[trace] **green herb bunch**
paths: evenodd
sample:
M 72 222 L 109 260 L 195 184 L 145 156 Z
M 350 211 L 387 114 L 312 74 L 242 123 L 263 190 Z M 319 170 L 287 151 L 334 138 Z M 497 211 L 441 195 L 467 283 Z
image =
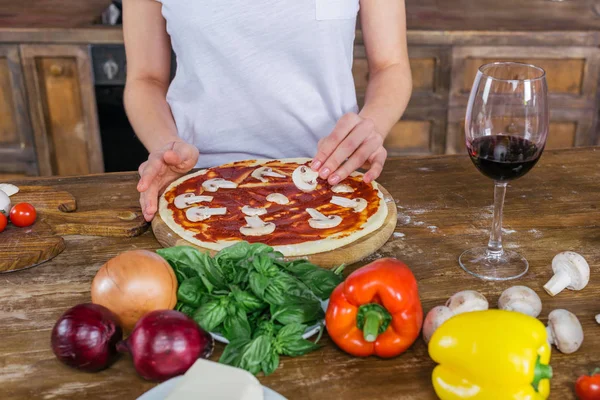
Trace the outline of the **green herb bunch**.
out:
M 307 327 L 321 322 L 324 316 L 321 301 L 328 299 L 334 288 L 343 281 L 342 266 L 334 270 L 323 269 L 305 260 L 284 261 L 283 255 L 267 245 L 258 243 L 239 242 L 220 251 L 213 257 L 192 247 L 180 246 L 157 250 L 158 254 L 167 260 L 173 269 L 179 283 L 176 309 L 192 317 L 204 330 L 223 335 L 229 342 L 220 358 L 220 362 L 244 369 L 254 374 L 262 372 L 266 375 L 271 374 L 279 366 L 279 355 L 300 356 L 317 349 L 318 345 L 302 338 Z

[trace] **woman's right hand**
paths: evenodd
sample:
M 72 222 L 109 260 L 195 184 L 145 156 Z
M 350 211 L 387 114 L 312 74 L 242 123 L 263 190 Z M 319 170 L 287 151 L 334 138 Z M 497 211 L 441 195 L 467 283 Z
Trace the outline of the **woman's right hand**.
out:
M 178 178 L 189 172 L 196 165 L 199 155 L 199 151 L 195 146 L 183 141 L 174 141 L 169 143 L 163 148 L 157 151 L 150 153 L 148 160 L 141 164 L 138 171 L 140 178 L 137 189 L 140 193 L 140 203 L 144 217 L 148 221 L 152 220 L 157 210 L 159 191 Z

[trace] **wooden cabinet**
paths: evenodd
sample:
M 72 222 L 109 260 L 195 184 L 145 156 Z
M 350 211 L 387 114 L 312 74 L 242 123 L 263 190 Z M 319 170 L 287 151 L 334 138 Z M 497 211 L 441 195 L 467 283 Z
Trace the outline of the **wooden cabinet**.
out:
M 37 174 L 36 159 L 34 149 L 32 132 L 27 105 L 18 45 L 0 45 L 0 171 L 13 174 L 26 174 L 33 175 Z
M 103 172 L 102 149 L 98 125 L 91 65 L 89 53 L 86 46 L 68 45 L 21 45 L 21 52 L 36 146 L 40 175 L 75 175 Z

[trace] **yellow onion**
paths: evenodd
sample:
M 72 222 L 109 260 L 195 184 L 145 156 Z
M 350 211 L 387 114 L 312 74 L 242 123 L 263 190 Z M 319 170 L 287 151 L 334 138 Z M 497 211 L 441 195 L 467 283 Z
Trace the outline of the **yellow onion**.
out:
M 110 260 L 100 268 L 93 281 L 91 291 L 92 302 L 104 306 L 110 310 L 117 316 L 122 327 L 127 331 L 131 331 L 140 318 L 151 311 L 158 310 L 173 309 L 176 304 L 177 279 L 170 265 L 160 256 L 150 251 L 144 250 L 135 250 L 122 253 Z

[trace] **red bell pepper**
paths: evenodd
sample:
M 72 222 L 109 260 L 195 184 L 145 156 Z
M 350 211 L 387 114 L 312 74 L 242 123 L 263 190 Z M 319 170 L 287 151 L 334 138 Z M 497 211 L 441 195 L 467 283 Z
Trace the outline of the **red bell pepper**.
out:
M 418 336 L 422 325 L 423 315 L 416 279 L 409 268 L 397 259 L 386 258 L 375 261 L 351 273 L 332 293 L 326 315 L 326 327 L 330 337 L 344 351 L 355 356 L 363 357 L 374 355 L 384 358 L 394 357 L 402 353 L 411 346 Z
M 578 399 L 583 400 L 600 400 L 600 368 L 596 368 L 589 376 L 585 375 L 580 377 L 577 379 L 575 389 Z

